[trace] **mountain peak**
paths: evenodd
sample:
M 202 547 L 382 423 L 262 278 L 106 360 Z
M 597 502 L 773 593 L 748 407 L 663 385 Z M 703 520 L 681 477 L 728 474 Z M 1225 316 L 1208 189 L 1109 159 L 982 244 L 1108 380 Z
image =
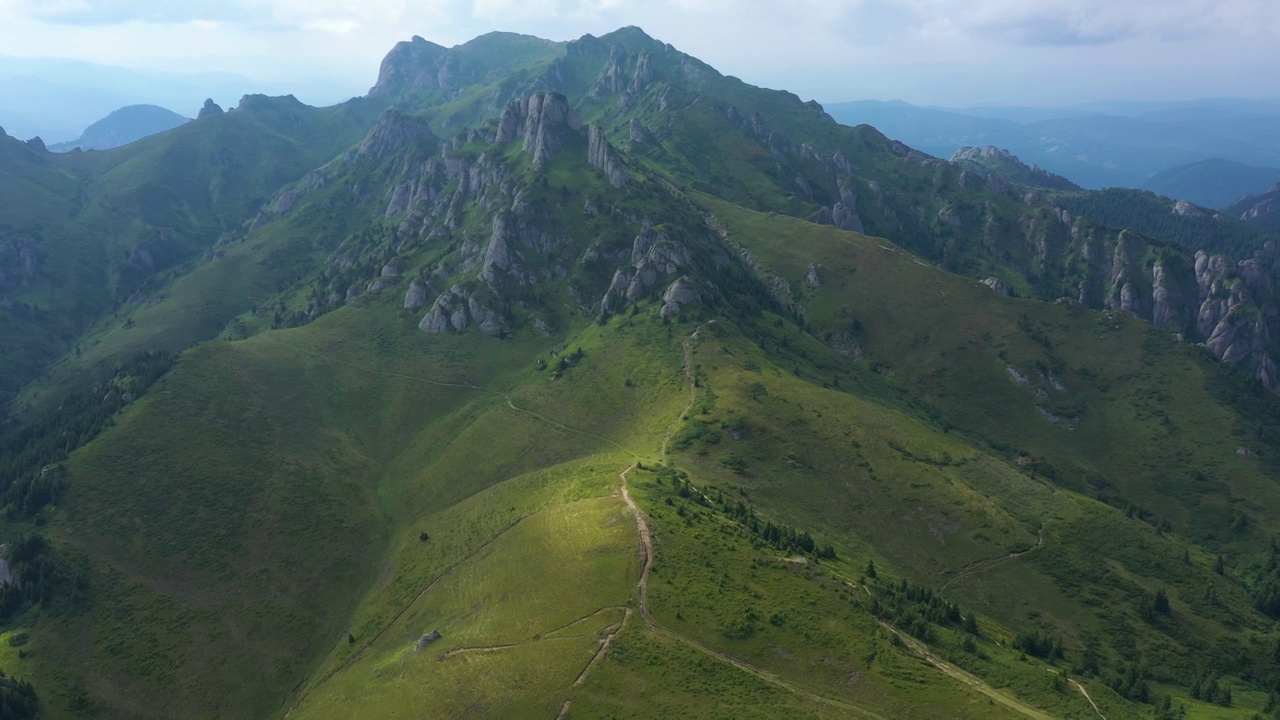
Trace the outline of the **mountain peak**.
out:
M 446 52 L 446 48 L 426 40 L 420 36 L 414 35 L 411 40 L 397 43 L 385 57 L 381 63 L 378 79 L 369 92 L 370 96 L 391 94 L 401 90 L 417 87 L 434 87 L 434 78 L 427 77 L 427 69 Z
M 1066 190 L 1079 190 L 1079 186 L 1064 177 L 1048 172 L 1035 165 L 1027 165 L 1009 151 L 993 146 L 977 147 L 961 147 L 952 157 L 950 161 L 982 173 L 993 188 L 999 187 L 1003 180 L 1033 187 Z

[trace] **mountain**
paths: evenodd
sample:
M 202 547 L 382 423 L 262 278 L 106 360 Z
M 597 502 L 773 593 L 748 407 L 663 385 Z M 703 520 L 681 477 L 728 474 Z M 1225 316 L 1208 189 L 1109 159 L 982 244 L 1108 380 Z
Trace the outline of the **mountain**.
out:
M 1158 194 L 1192 202 L 1205 207 L 1216 208 L 1226 208 L 1245 196 L 1276 183 L 1280 176 L 1280 168 L 1259 168 L 1219 159 L 1211 159 L 1162 171 L 1149 179 L 1142 188 Z
M 1048 172 L 1034 165 L 1028 166 L 1009 152 L 992 146 L 983 148 L 969 147 L 961 148 L 951 158 L 951 162 L 977 171 L 989 178 L 993 176 L 997 179 L 1030 187 L 1057 190 L 1080 190 L 1081 188 L 1065 178 Z
M 103 150 L 118 147 L 176 127 L 188 121 L 185 117 L 161 107 L 152 105 L 133 105 L 116 110 L 102 119 L 88 126 L 77 140 L 50 145 L 49 150 L 56 152 L 66 152 L 78 147 L 83 150 Z
M 1280 182 L 1270 188 L 1267 192 L 1257 196 L 1249 195 L 1241 198 L 1224 210 L 1226 214 L 1237 217 L 1246 222 L 1259 227 L 1274 230 L 1280 230 Z
M 209 72 L 183 73 L 135 69 L 61 58 L 24 58 L 0 54 L 0 124 L 13 136 L 24 138 L 39 136 L 51 144 L 73 141 L 90 124 L 122 107 L 145 104 L 177 109 L 184 114 L 192 112 L 205 97 L 234 99 L 247 94 L 295 94 L 311 103 L 334 104 L 360 92 L 358 87 L 345 87 L 343 81 L 330 77 L 306 78 L 289 85 L 227 73 Z
M 992 149 L 944 162 L 864 126 L 842 127 L 816 103 L 743 83 L 631 27 L 566 43 L 495 33 L 449 49 L 417 38 L 392 48 L 369 95 L 330 109 L 262 96 L 113 151 L 60 155 L 0 137 L 0 210 L 6 337 L 3 376 L 25 378 L 0 445 L 5 570 L 0 573 L 0 701 L 11 715 L 130 717 L 974 717 L 1242 717 L 1263 713 L 1280 678 L 1280 564 L 1272 541 L 1280 514 L 1280 404 L 1275 387 L 1274 234 L 1153 193 L 1079 191 Z
M 1166 104 L 1104 105 L 1094 107 L 1052 109 L 1000 108 L 949 109 L 918 107 L 902 102 L 866 101 L 828 104 L 827 108 L 834 118 L 846 124 L 870 123 L 890 136 L 921 150 L 944 158 L 963 146 L 995 146 L 1008 149 L 1021 158 L 1091 189 L 1110 187 L 1145 188 L 1153 176 L 1170 168 L 1217 159 L 1253 166 L 1280 167 L 1280 136 L 1275 131 L 1280 110 L 1274 103 L 1226 101 Z M 1207 176 L 1200 184 L 1180 188 L 1197 197 L 1178 198 L 1199 202 L 1204 195 L 1213 195 L 1215 179 Z

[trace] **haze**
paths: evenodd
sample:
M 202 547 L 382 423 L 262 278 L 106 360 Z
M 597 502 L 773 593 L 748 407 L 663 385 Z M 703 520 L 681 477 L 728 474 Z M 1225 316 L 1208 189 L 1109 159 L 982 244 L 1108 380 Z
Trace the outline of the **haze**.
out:
M 203 96 L 222 92 L 221 102 L 233 104 L 241 92 L 294 93 L 306 102 L 326 104 L 363 93 L 374 82 L 379 61 L 394 43 L 417 34 L 447 47 L 496 29 L 564 40 L 633 25 L 753 84 L 786 89 L 823 102 L 863 99 L 900 99 L 924 105 L 1065 105 L 1110 99 L 1181 100 L 1210 96 L 1264 98 L 1280 95 L 1269 69 L 1280 65 L 1280 6 L 1270 0 L 1068 0 L 1051 4 L 1026 0 L 801 0 L 781 4 L 759 0 L 662 0 L 640 3 L 611 0 L 191 0 L 0 0 L 0 46 L 9 57 L 0 61 L 0 83 L 18 76 L 54 79 L 64 85 L 92 75 L 95 95 L 107 95 L 86 114 L 93 120 L 118 99 L 183 105 L 172 109 L 191 116 Z M 85 66 L 32 63 L 27 58 L 61 58 L 146 71 L 142 77 Z M 13 105 L 34 91 L 0 86 L 10 129 L 16 131 Z M 153 85 L 177 82 L 173 74 L 206 74 L 183 80 L 183 92 L 162 97 Z M 68 127 L 45 134 L 67 134 L 84 126 L 68 117 Z M 136 86 L 127 98 L 111 92 L 131 83 Z

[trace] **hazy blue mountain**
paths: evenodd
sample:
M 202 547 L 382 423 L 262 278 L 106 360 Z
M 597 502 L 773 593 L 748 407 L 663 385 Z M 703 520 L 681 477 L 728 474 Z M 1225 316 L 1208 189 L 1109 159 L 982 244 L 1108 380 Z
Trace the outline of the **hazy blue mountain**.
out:
M 1153 177 L 1166 169 L 1216 158 L 1251 166 L 1280 166 L 1280 105 L 1274 102 L 1238 100 L 1209 100 L 1183 103 L 1112 102 L 1066 108 L 987 108 L 953 109 L 919 107 L 903 102 L 865 101 L 827 104 L 826 109 L 843 124 L 871 124 L 886 134 L 939 157 L 948 157 L 960 147 L 993 145 L 1006 148 L 1023 159 L 1092 189 L 1111 186 L 1141 188 Z
M 57 58 L 19 58 L 0 55 L 0 125 L 12 136 L 24 139 L 39 135 L 49 145 L 75 140 L 87 126 L 121 107 L 143 104 L 158 105 L 193 117 L 206 98 L 212 97 L 226 105 L 247 94 L 294 95 L 311 104 L 321 106 L 334 104 L 362 92 L 358 87 L 341 87 L 326 78 L 286 84 L 257 80 L 229 73 L 173 73 L 139 70 Z
M 154 105 L 132 105 L 118 109 L 88 127 L 77 140 L 51 145 L 49 149 L 55 152 L 66 152 L 78 147 L 83 150 L 101 150 L 115 148 L 173 128 L 188 122 L 188 118 L 162 107 Z
M 1254 194 L 1280 181 L 1280 168 L 1270 167 L 1254 167 L 1231 161 L 1217 158 L 1171 168 L 1158 173 L 1147 181 L 1143 188 L 1178 200 L 1187 200 L 1202 206 L 1214 208 L 1224 208 L 1248 195 Z
M 1263 193 L 1258 195 L 1251 195 L 1240 199 L 1225 209 L 1227 214 L 1241 219 L 1255 226 L 1265 229 L 1280 230 L 1280 181 Z

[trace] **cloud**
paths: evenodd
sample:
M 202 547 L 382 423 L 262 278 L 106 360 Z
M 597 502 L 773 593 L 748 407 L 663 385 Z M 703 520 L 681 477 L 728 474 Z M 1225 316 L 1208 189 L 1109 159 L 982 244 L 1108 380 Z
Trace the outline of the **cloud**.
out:
M 1031 45 L 1097 45 L 1143 38 L 1176 41 L 1205 36 L 1250 34 L 1261 29 L 1274 35 L 1280 31 L 1280 7 L 1270 0 L 1073 0 L 1049 2 L 1035 0 L 886 0 L 909 10 L 918 21 L 917 29 L 951 28 L 955 32 L 1007 43 Z

